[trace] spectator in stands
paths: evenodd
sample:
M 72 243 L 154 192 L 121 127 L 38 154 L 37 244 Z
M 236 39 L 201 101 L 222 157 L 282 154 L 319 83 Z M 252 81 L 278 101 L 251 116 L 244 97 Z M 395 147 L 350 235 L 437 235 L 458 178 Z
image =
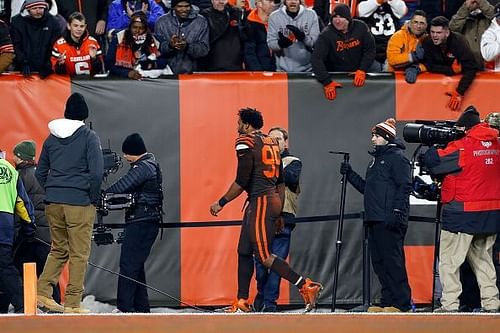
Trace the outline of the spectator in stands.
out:
M 0 74 L 7 70 L 12 63 L 15 57 L 14 52 L 14 48 L 10 37 L 8 25 L 4 21 L 0 20 Z
M 270 14 L 274 8 L 274 4 L 273 0 L 256 0 L 255 3 L 256 8 L 251 11 L 247 18 L 246 37 L 244 43 L 244 55 L 245 69 L 251 71 L 276 71 L 276 66 L 275 59 L 270 50 L 267 43 L 267 35 L 268 19 Z
M 36 164 L 35 160 L 36 148 L 35 142 L 31 140 L 24 140 L 15 145 L 13 152 L 13 159 L 15 167 L 24 185 L 27 194 L 34 207 L 34 214 L 37 227 L 34 235 L 37 239 L 23 237 L 22 233 L 18 234 L 15 240 L 14 264 L 23 277 L 23 263 L 36 262 L 36 273 L 38 277 L 41 275 L 50 250 L 51 239 L 50 235 L 49 226 L 45 214 L 45 192 L 38 182 L 35 176 Z M 55 286 L 53 296 L 55 302 L 60 302 L 60 297 L 59 288 Z
M 376 72 L 387 71 L 386 56 L 387 58 L 387 45 L 390 38 L 394 33 L 400 29 L 400 25 L 399 20 L 406 14 L 407 10 L 406 3 L 402 0 L 361 0 L 358 5 L 358 17 L 365 22 L 368 26 L 372 35 L 374 36 L 376 47 L 376 52 L 375 61 L 369 71 L 372 72 Z
M 64 17 L 58 13 L 58 8 L 56 3 L 55 1 L 57 0 L 44 0 L 48 5 L 48 11 L 50 15 L 54 16 L 57 22 L 58 22 L 59 30 L 60 34 L 61 34 L 65 31 L 66 27 L 66 21 Z M 24 0 L 13 0 L 12 3 L 12 17 L 13 17 L 21 12 L 21 8 L 24 2 Z
M 494 15 L 494 7 L 486 0 L 465 0 L 465 1 L 456 14 L 451 18 L 449 25 L 450 30 L 456 32 L 463 34 L 469 45 L 474 56 L 479 70 L 484 70 L 484 60 L 481 54 L 480 45 L 481 37 L 488 27 Z
M 88 33 L 95 38 L 104 35 L 106 29 L 106 25 L 108 10 L 108 0 L 87 0 L 83 1 L 67 0 L 56 0 L 58 7 L 58 12 L 67 20 L 69 20 L 70 15 L 75 12 L 79 12 L 85 15 Z
M 32 238 L 34 234 L 35 230 L 34 210 L 17 171 L 9 162 L 5 160 L 5 154 L 0 148 L 0 226 L 0 286 L 13 306 L 16 313 L 23 313 L 24 307 L 22 284 L 19 274 L 13 263 L 13 245 L 15 229 L 14 224 L 16 214 L 22 221 L 20 233 L 28 238 Z
M 204 71 L 241 71 L 243 62 L 243 49 L 242 32 L 246 19 L 246 15 L 243 9 L 229 5 L 227 0 L 212 0 L 212 5 L 210 8 L 203 10 L 201 14 L 207 19 L 209 30 L 209 35 L 210 49 L 207 55 L 199 60 L 199 70 Z
M 487 62 L 486 67 L 495 71 L 500 72 L 500 3 L 495 6 L 494 11 L 494 17 L 488 29 L 484 33 L 481 38 L 481 43 L 480 47 L 482 56 Z
M 312 70 L 311 61 L 311 56 L 314 44 L 318 38 L 319 32 L 319 24 L 317 15 L 312 9 L 308 9 L 297 0 L 284 0 L 284 5 L 269 15 L 267 41 L 268 45 L 275 55 L 277 70 L 287 72 L 309 72 Z
M 52 239 L 52 247 L 37 286 L 37 303 L 40 308 L 56 312 L 75 313 L 88 313 L 89 311 L 81 307 L 84 279 L 90 254 L 92 230 L 96 215 L 96 206 L 99 200 L 103 171 L 103 160 L 100 141 L 96 133 L 85 126 L 84 122 L 88 117 L 89 111 L 83 95 L 74 92 L 67 100 L 63 119 L 52 120 L 48 125 L 50 133 L 44 143 L 35 175 L 46 194 L 46 206 L 45 211 L 48 222 Z M 69 281 L 65 293 L 65 300 L 64 307 L 54 301 L 52 297 L 53 285 L 57 282 L 66 263 L 69 265 Z
M 0 20 L 4 21 L 7 25 L 10 21 L 11 13 L 11 1 L 9 0 L 0 0 Z
M 332 24 L 326 27 L 320 34 L 316 43 L 312 57 L 312 66 L 316 79 L 323 84 L 326 98 L 333 101 L 336 97 L 336 89 L 342 85 L 332 80 L 329 72 L 354 72 L 354 78 L 353 83 L 356 87 L 360 87 L 364 85 L 367 72 L 371 66 L 375 58 L 375 42 L 365 23 L 359 20 L 352 19 L 349 7 L 339 3 L 332 12 Z
M 398 31 L 391 36 L 387 46 L 387 59 L 389 67 L 388 68 L 389 71 L 405 71 L 405 78 L 408 83 L 414 83 L 416 80 L 417 72 L 424 70 L 424 66 L 420 64 L 424 56 L 424 50 L 421 43 L 422 41 L 427 35 L 426 31 L 427 25 L 426 13 L 420 10 L 416 10 L 410 20 Z
M 464 95 L 474 79 L 478 70 L 476 62 L 471 50 L 465 38 L 461 34 L 449 31 L 449 20 L 442 16 L 438 16 L 431 21 L 430 34 L 430 38 L 426 38 L 422 43 L 424 50 L 424 58 L 423 62 L 428 72 L 444 74 L 450 76 L 458 74 L 462 74 L 457 88 L 451 91 L 445 92 L 450 98 L 447 107 L 454 111 L 459 110 Z
M 300 193 L 300 186 L 299 184 L 302 167 L 302 163 L 300 159 L 289 152 L 288 147 L 288 133 L 284 128 L 278 127 L 274 127 L 269 130 L 269 137 L 275 138 L 278 142 L 283 168 L 283 174 L 285 185 L 285 192 L 283 206 L 279 219 L 277 230 L 271 246 L 271 252 L 281 258 L 286 260 L 288 256 L 290 247 L 291 234 L 295 226 L 295 218 L 297 210 L 298 197 Z M 254 302 L 254 307 L 256 311 L 269 312 L 276 312 L 280 286 L 281 278 L 278 273 L 271 271 L 257 260 L 255 262 L 256 267 L 257 293 Z
M 211 7 L 212 5 L 212 4 L 211 0 L 192 0 L 191 2 L 192 6 L 194 6 L 198 8 L 200 12 Z M 173 8 L 173 6 L 170 7 Z
M 97 40 L 93 37 L 88 35 L 85 15 L 79 12 L 75 12 L 68 17 L 67 29 L 64 35 L 55 42 L 52 51 L 51 61 L 53 70 L 58 74 L 81 75 L 89 75 L 98 72 L 102 72 L 103 64 L 103 57 L 101 49 Z
M 171 0 L 172 10 L 157 21 L 155 28 L 155 35 L 160 43 L 160 49 L 162 56 L 166 58 L 169 66 L 175 74 L 190 73 L 198 69 L 198 59 L 208 54 L 209 50 L 209 33 L 207 20 L 203 16 L 199 15 L 199 9 L 195 6 L 191 6 L 191 0 Z
M 128 27 L 133 14 L 139 11 L 146 14 L 148 25 L 151 31 L 153 31 L 156 22 L 164 13 L 163 8 L 157 4 L 154 0 L 113 0 L 109 7 L 108 14 L 108 18 L 106 30 L 110 35 Z
M 50 57 L 52 46 L 60 35 L 58 24 L 56 19 L 48 13 L 48 5 L 45 1 L 35 0 L 26 0 L 23 5 L 21 13 L 12 18 L 11 27 L 11 36 L 14 47 L 15 55 L 15 68 L 21 71 L 25 77 L 30 77 L 32 72 L 39 72 L 40 77 L 43 79 L 52 73 Z
M 112 74 L 137 80 L 143 78 L 138 67 L 142 70 L 148 70 L 166 67 L 164 62 L 157 58 L 160 56 L 159 47 L 159 43 L 148 29 L 147 19 L 144 13 L 140 12 L 133 13 L 128 28 L 121 31 L 114 36 L 110 44 L 106 59 L 107 66 Z
M 381 306 L 372 306 L 368 308 L 368 312 L 408 312 L 411 308 L 411 292 L 408 280 L 405 263 L 404 241 L 408 226 L 409 208 L 409 197 L 412 190 L 411 168 L 410 163 L 404 154 L 405 146 L 403 142 L 396 137 L 396 123 L 394 119 L 390 118 L 383 122 L 379 123 L 372 128 L 372 136 L 371 140 L 374 149 L 369 153 L 373 158 L 367 169 L 365 179 L 353 170 L 348 162 L 343 162 L 339 172 L 346 175 L 349 183 L 357 190 L 364 195 L 365 222 L 368 226 L 369 232 L 369 245 L 373 268 L 379 279 L 382 289 Z
M 164 11 L 164 13 L 167 13 L 169 11 L 169 7 L 168 7 L 170 3 L 170 0 L 155 0 L 156 3 L 160 6 L 161 6 Z

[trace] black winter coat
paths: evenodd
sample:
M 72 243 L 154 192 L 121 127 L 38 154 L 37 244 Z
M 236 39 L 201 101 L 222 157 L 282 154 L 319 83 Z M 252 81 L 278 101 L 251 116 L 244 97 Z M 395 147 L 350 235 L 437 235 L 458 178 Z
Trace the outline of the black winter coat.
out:
M 250 21 L 250 16 L 246 24 L 244 43 L 244 55 L 245 69 L 249 71 L 276 71 L 276 66 L 275 59 L 270 50 L 267 43 L 267 32 L 266 27 L 263 23 L 251 20 Z
M 49 227 L 45 214 L 45 192 L 39 183 L 35 176 L 36 165 L 34 164 L 24 162 L 16 166 L 22 180 L 26 191 L 34 207 L 35 213 L 35 219 L 37 227 L 35 234 L 35 236 L 50 244 L 51 242 Z
M 96 37 L 95 33 L 96 25 L 99 20 L 107 21 L 108 5 L 108 0 L 87 0 L 83 1 L 73 0 L 56 0 L 57 5 L 59 14 L 60 14 L 67 20 L 70 15 L 75 12 L 78 11 L 83 13 L 86 19 L 87 29 L 92 36 Z
M 23 17 L 20 13 L 12 18 L 10 34 L 15 50 L 15 68 L 21 71 L 25 60 L 29 63 L 31 71 L 37 72 L 41 70 L 51 71 L 50 57 L 53 44 L 60 36 L 60 27 L 56 18 L 47 13 L 40 19 L 33 19 L 29 16 Z
M 402 154 L 405 147 L 403 143 L 396 139 L 395 142 L 384 146 L 378 146 L 370 153 L 374 158 L 368 167 L 366 173 L 366 180 L 352 170 L 347 174 L 349 182 L 360 192 L 364 195 L 365 221 L 384 221 L 389 224 L 392 224 L 394 217 L 393 209 L 399 209 L 405 216 L 403 223 L 407 224 L 409 212 L 409 196 L 412 189 L 410 161 Z

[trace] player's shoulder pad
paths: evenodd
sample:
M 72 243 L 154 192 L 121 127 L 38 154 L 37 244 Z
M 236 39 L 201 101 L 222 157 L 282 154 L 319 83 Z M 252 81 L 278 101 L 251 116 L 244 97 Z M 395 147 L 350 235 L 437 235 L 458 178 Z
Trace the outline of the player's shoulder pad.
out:
M 236 150 L 240 150 L 249 149 L 253 148 L 255 145 L 255 140 L 254 135 L 248 134 L 241 134 L 236 140 L 235 146 Z

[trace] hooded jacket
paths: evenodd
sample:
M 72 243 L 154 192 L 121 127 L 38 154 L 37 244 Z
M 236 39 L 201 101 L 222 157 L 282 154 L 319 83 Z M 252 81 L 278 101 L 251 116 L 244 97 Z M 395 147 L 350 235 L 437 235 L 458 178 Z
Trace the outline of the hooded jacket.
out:
M 442 229 L 452 232 L 463 232 L 471 234 L 478 234 L 495 233 L 500 231 L 500 181 L 500 143 L 497 130 L 484 123 L 479 123 L 466 132 L 465 137 L 449 143 L 445 149 L 429 149 L 425 156 L 425 163 L 435 175 L 444 175 L 441 191 L 441 200 L 443 204 Z
M 160 43 L 160 51 L 163 57 L 165 57 L 169 66 L 175 74 L 191 73 L 198 70 L 197 61 L 200 58 L 208 54 L 209 50 L 209 33 L 207 20 L 203 16 L 199 15 L 199 9 L 195 6 L 191 6 L 191 10 L 186 20 L 182 21 L 178 19 L 173 10 L 161 17 L 157 22 L 155 28 L 155 36 Z M 183 35 L 187 43 L 187 47 L 182 50 L 176 50 L 170 46 L 170 40 L 173 35 Z
M 489 27 L 484 33 L 481 38 L 481 45 L 480 47 L 482 56 L 487 62 L 491 62 L 491 68 L 495 71 L 500 72 L 500 26 L 495 17 L 491 23 Z
M 44 142 L 38 166 L 35 174 L 41 186 L 46 190 L 46 202 L 82 206 L 98 203 L 101 183 L 103 175 L 103 159 L 100 142 L 96 133 L 86 127 L 83 121 L 66 119 L 55 119 L 48 124 L 50 134 Z
M 461 65 L 461 78 L 456 89 L 456 90 L 460 95 L 464 95 L 467 90 L 472 83 L 478 70 L 476 61 L 468 44 L 468 43 L 462 35 L 451 31 L 444 45 L 434 45 L 432 40 L 429 36 L 423 40 L 422 45 L 424 49 L 424 56 L 423 63 L 429 72 L 444 74 L 449 76 L 456 75 L 452 68 L 453 63 L 456 61 Z
M 299 12 L 295 18 L 290 17 L 286 11 L 286 6 L 283 6 L 279 9 L 271 13 L 268 20 L 267 43 L 269 47 L 275 54 L 277 70 L 287 72 L 309 72 L 312 70 L 311 63 L 311 53 L 319 34 L 319 24 L 317 14 L 311 9 L 306 8 L 300 4 Z M 295 40 L 292 32 L 285 26 L 293 25 L 305 33 L 305 38 L 302 42 L 296 41 L 291 45 L 285 49 L 281 49 L 278 43 L 280 31 L 288 39 Z
M 418 44 L 426 37 L 426 33 L 419 37 L 418 37 L 411 32 L 407 23 L 401 29 L 392 35 L 387 45 L 387 51 L 388 71 L 402 70 L 406 67 L 411 64 L 411 52 L 415 51 Z M 421 71 L 425 69 L 424 65 L 418 64 Z
M 393 142 L 383 146 L 376 146 L 375 150 L 369 153 L 374 157 L 366 170 L 366 180 L 352 170 L 347 174 L 348 180 L 358 191 L 364 195 L 365 221 L 384 221 L 389 224 L 394 218 L 394 208 L 402 212 L 405 218 L 401 222 L 407 223 L 409 212 L 409 198 L 412 188 L 410 163 L 403 153 L 405 146 L 397 137 Z
M 106 31 L 116 30 L 119 31 L 124 29 L 128 27 L 130 23 L 130 18 L 122 4 L 123 0 L 113 0 L 109 6 L 108 14 L 108 18 L 107 22 Z M 149 28 L 153 31 L 156 22 L 161 16 L 165 14 L 162 7 L 153 0 L 148 0 L 149 8 L 147 15 Z M 140 9 L 141 4 L 137 0 L 136 5 L 136 10 Z
M 331 23 L 321 32 L 315 45 L 311 60 L 313 71 L 318 81 L 325 85 L 329 84 L 332 80 L 328 72 L 354 72 L 359 69 L 367 72 L 375 58 L 375 42 L 365 23 L 359 20 L 354 19 L 349 23 L 348 32 L 344 34 L 336 29 Z
M 245 69 L 251 71 L 275 71 L 276 69 L 275 59 L 267 43 L 267 22 L 263 22 L 258 15 L 257 9 L 253 9 L 248 16 L 246 24 L 244 46 L 244 55 Z
M 10 31 L 15 53 L 15 58 L 14 62 L 17 70 L 21 70 L 25 62 L 29 64 L 31 71 L 51 70 L 50 56 L 52 47 L 54 43 L 60 35 L 60 28 L 55 17 L 50 14 L 46 10 L 42 18 L 38 19 L 34 19 L 28 14 L 27 10 L 23 9 L 20 14 L 16 15 L 12 19 Z

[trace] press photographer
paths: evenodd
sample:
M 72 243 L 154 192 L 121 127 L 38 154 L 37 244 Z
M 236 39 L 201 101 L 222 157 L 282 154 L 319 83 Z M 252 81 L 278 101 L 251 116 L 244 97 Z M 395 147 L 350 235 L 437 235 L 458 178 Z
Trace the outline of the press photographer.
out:
M 152 154 L 148 153 L 142 137 L 135 133 L 128 136 L 122 144 L 122 151 L 126 160 L 130 163 L 131 167 L 127 173 L 105 191 L 105 194 L 132 194 L 134 199 L 134 205 L 125 210 L 125 227 L 120 259 L 120 274 L 139 281 L 146 284 L 144 264 L 149 255 L 152 246 L 157 236 L 162 218 L 162 204 L 163 200 L 162 183 L 162 175 L 160 167 Z M 141 312 L 148 313 L 150 310 L 147 291 L 145 287 L 120 276 L 118 281 L 117 302 L 117 309 L 122 312 Z
M 457 120 L 456 127 L 465 131 L 465 136 L 449 142 L 444 148 L 431 147 L 426 153 L 423 162 L 433 176 L 443 177 L 441 190 L 442 220 L 440 240 L 439 271 L 442 287 L 441 307 L 435 312 L 457 312 L 459 308 L 459 296 L 462 290 L 459 269 L 466 257 L 474 272 L 480 288 L 482 312 L 497 312 L 500 305 L 498 290 L 496 286 L 496 274 L 491 254 L 500 220 L 500 144 L 497 130 L 480 121 L 479 113 L 474 106 L 469 106 Z

